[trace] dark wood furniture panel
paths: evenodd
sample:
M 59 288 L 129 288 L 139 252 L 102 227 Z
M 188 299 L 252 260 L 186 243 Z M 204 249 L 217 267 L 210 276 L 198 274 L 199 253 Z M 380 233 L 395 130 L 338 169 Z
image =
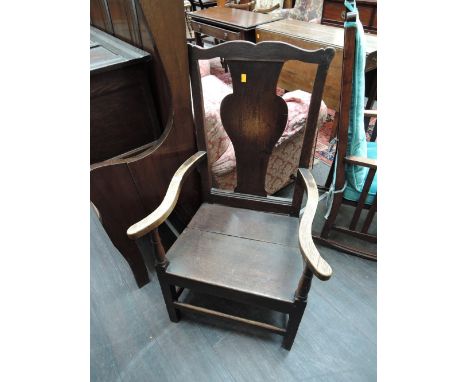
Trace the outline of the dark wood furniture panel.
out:
M 148 84 L 152 91 L 155 111 L 161 123 L 163 133 L 155 143 L 147 147 L 144 152 L 121 155 L 115 159 L 94 164 L 91 169 L 91 199 L 101 214 L 103 225 L 112 241 L 129 263 L 140 287 L 149 281 L 146 265 L 134 241 L 128 239 L 126 233 L 127 227 L 154 209 L 162 200 L 173 174 L 186 157 L 194 153 L 196 148 L 190 95 L 187 48 L 185 38 L 185 23 L 183 1 L 151 0 L 91 0 L 91 24 L 151 54 Z M 173 224 L 182 231 L 200 205 L 200 188 L 198 174 L 194 173 L 187 179 L 189 186 L 184 189 L 170 219 Z M 164 245 L 169 246 L 171 241 L 165 241 Z
M 194 32 L 208 35 L 221 40 L 226 41 L 237 40 L 241 39 L 241 32 L 232 31 L 218 27 L 195 21 L 191 23 Z
M 153 96 L 149 83 L 149 63 L 152 58 L 149 54 L 95 28 L 91 27 L 90 65 L 90 164 L 103 161 L 156 140 L 161 135 L 161 129 L 155 108 Z
M 197 45 L 203 46 L 201 38 L 202 33 L 224 41 L 237 40 L 243 40 L 255 42 L 255 27 L 281 19 L 281 16 L 250 12 L 242 10 L 218 6 L 190 13 L 192 24 L 196 37 Z
M 253 211 L 253 210 L 231 207 L 218 204 L 203 204 L 188 226 L 189 228 L 203 230 L 204 231 L 236 236 L 248 239 L 259 240 L 276 244 L 298 247 L 298 243 L 296 235 L 298 228 L 298 219 L 285 215 L 276 215 L 274 219 L 271 219 L 271 215 L 265 212 Z
M 204 230 L 187 228 L 167 253 L 169 265 L 166 271 L 170 274 L 186 278 L 196 279 L 200 281 L 252 293 L 285 302 L 294 302 L 294 292 L 303 270 L 303 263 L 297 245 L 291 247 L 257 239 L 249 239 L 239 236 L 235 231 L 229 234 L 212 232 Z M 284 226 L 285 230 L 292 231 L 290 224 L 296 227 L 294 234 L 297 240 L 297 218 L 291 218 Z M 270 271 L 267 278 L 264 277 L 263 268 L 267 263 Z M 252 220 L 244 219 L 243 224 L 251 226 Z M 271 214 L 264 213 L 268 220 L 274 220 Z M 218 219 L 224 217 L 221 215 L 215 215 Z M 207 209 L 217 205 L 207 205 Z M 267 223 L 263 229 L 268 229 Z M 231 215 L 225 216 L 232 219 Z M 197 215 L 193 218 L 197 220 Z M 205 223 L 202 218 L 201 223 Z
M 343 26 L 346 18 L 347 9 L 344 5 L 342 0 L 324 0 L 322 18 L 322 24 L 328 25 Z M 356 2 L 359 12 L 359 16 L 365 31 L 371 33 L 377 33 L 377 0 L 367 0 L 361 1 L 357 0 Z

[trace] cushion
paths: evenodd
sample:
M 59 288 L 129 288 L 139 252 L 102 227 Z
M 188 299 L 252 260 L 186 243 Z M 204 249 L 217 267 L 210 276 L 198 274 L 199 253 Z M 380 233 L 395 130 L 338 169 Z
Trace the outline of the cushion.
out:
M 204 77 L 210 75 L 210 61 L 208 60 L 199 60 L 199 64 L 200 72 L 201 77 Z
M 360 198 L 361 192 L 359 191 L 348 183 L 343 195 L 345 199 L 357 202 Z M 368 204 L 372 204 L 374 200 L 377 193 L 377 172 L 373 180 L 367 197 L 365 203 Z M 367 142 L 367 158 L 372 159 L 377 159 L 377 142 Z M 369 169 L 364 167 L 358 166 L 365 169 L 366 178 Z
M 223 127 L 220 116 L 220 102 L 225 96 L 232 93 L 232 88 L 227 85 L 213 75 L 208 75 L 203 77 L 202 78 L 202 84 L 204 104 L 205 114 L 205 128 L 208 162 L 210 166 L 227 150 L 230 143 L 230 140 Z
M 294 8 L 290 10 L 284 10 L 284 16 L 288 18 L 293 19 L 310 22 L 314 22 L 319 23 L 322 17 L 323 5 L 323 0 L 296 0 Z
M 366 51 L 364 43 L 364 34 L 362 25 L 358 17 L 355 22 L 347 22 L 344 26 L 356 28 L 355 46 L 355 57 L 352 84 L 352 93 L 349 114 L 348 139 L 347 150 L 346 155 L 353 156 L 367 157 L 367 149 L 366 134 L 364 126 L 364 102 L 365 80 L 365 73 Z M 361 191 L 367 176 L 368 169 L 362 166 L 350 165 L 346 165 L 346 179 L 349 185 L 356 190 Z M 350 11 L 357 11 L 355 4 L 350 4 L 345 0 L 345 4 Z

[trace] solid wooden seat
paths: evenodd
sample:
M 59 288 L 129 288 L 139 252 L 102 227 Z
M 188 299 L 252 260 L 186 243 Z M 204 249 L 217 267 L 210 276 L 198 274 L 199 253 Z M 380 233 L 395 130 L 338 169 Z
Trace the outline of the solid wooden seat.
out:
M 218 286 L 286 302 L 293 302 L 295 289 L 304 267 L 298 244 L 297 237 L 299 218 L 212 204 L 203 204 L 186 229 L 167 253 L 169 264 L 166 272 L 171 275 L 200 281 L 214 286 Z

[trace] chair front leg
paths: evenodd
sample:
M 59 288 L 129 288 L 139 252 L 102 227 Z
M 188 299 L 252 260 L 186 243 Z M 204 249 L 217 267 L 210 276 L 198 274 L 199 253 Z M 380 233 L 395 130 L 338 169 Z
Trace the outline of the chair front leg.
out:
M 174 285 L 170 285 L 167 280 L 165 272 L 169 262 L 166 257 L 164 248 L 162 244 L 160 236 L 157 228 L 152 231 L 151 236 L 151 241 L 153 246 L 155 250 L 156 258 L 156 270 L 161 289 L 168 313 L 171 321 L 174 322 L 178 322 L 180 319 L 180 315 L 174 304 L 178 297 Z
M 313 276 L 313 273 L 306 264 L 304 270 L 295 293 L 295 297 L 294 310 L 289 314 L 288 323 L 286 329 L 286 334 L 283 340 L 282 346 L 286 349 L 290 350 L 293 344 L 303 315 L 307 304 L 307 297 L 310 289 Z

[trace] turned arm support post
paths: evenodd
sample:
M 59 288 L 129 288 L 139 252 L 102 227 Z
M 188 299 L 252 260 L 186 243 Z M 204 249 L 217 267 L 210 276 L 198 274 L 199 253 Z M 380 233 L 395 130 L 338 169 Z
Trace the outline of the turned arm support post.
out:
M 166 253 L 161 240 L 159 233 L 158 228 L 155 228 L 151 233 L 150 235 L 151 243 L 155 251 L 156 259 L 156 266 L 165 268 L 164 267 L 168 264 L 168 261 L 165 255 Z
M 306 301 L 311 285 L 313 274 L 313 273 L 307 265 L 304 268 L 304 270 L 295 293 L 295 299 L 301 301 Z

